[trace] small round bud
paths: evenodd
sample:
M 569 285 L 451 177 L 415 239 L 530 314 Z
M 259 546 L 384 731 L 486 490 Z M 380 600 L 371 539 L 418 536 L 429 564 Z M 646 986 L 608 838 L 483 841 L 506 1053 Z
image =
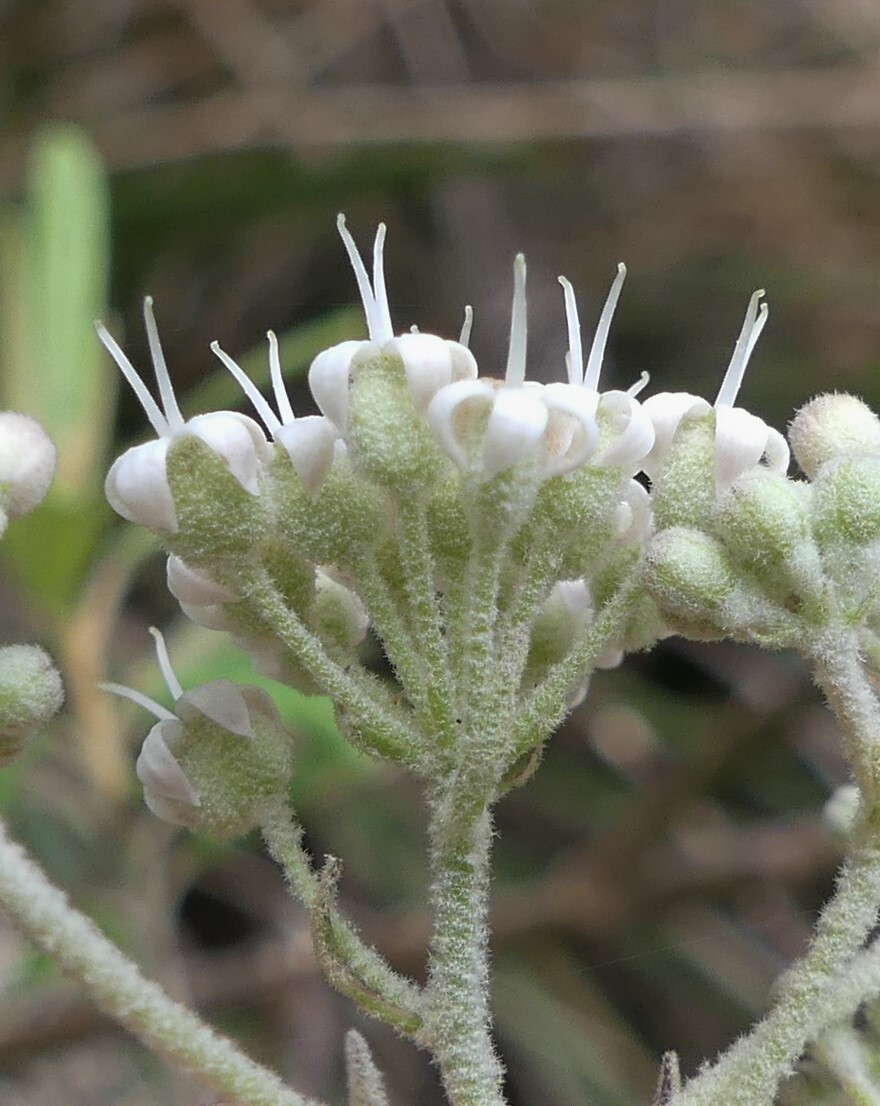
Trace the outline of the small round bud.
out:
M 32 735 L 57 712 L 63 701 L 63 688 L 60 676 L 51 659 L 43 649 L 30 645 L 11 645 L 0 648 L 0 765 L 9 763 L 20 753 Z
M 0 413 L 0 510 L 8 518 L 15 518 L 32 510 L 43 500 L 50 486 L 56 468 L 56 452 L 54 444 L 37 421 L 25 415 L 9 411 Z
M 674 527 L 660 533 L 652 540 L 647 553 L 644 584 L 655 601 L 663 617 L 676 627 L 687 626 L 689 634 L 709 638 L 724 634 L 716 622 L 724 603 L 734 590 L 736 579 L 722 547 L 716 540 L 703 532 L 682 527 Z
M 832 459 L 846 454 L 869 455 L 880 455 L 880 418 L 859 398 L 843 393 L 835 393 L 816 397 L 799 410 L 789 427 L 788 436 L 792 451 L 799 465 L 810 479 L 814 478 L 823 464 Z
M 824 464 L 813 483 L 814 495 L 814 524 L 818 539 L 824 544 L 836 541 L 858 546 L 864 545 L 880 537 L 880 456 L 846 456 Z

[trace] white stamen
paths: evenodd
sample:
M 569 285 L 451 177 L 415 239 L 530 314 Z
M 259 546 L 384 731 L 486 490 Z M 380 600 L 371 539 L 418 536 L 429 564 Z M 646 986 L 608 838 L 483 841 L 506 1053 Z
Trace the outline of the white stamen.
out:
M 469 344 L 473 322 L 473 311 L 472 306 L 468 305 L 464 309 L 464 320 L 461 331 L 459 340 L 459 344 L 469 349 Z
M 521 253 L 516 255 L 514 263 L 514 290 L 512 306 L 509 351 L 505 379 L 508 384 L 519 385 L 524 382 L 526 370 L 527 336 L 526 291 L 526 264 L 524 255 Z
M 155 374 L 163 407 L 170 431 L 174 433 L 182 429 L 185 424 L 176 399 L 159 337 L 154 315 L 152 297 L 148 296 L 144 300 L 144 317 Z
M 627 272 L 625 264 L 619 262 L 617 275 L 613 282 L 601 314 L 587 361 L 583 382 L 584 386 L 590 390 L 597 391 L 600 373 L 603 361 L 609 330 Z
M 175 702 L 183 696 L 183 690 L 172 668 L 164 638 L 160 630 L 155 627 L 150 627 L 149 631 L 155 640 L 157 660 L 167 687 Z
M 560 275 L 558 280 L 563 289 L 564 293 L 569 348 L 566 363 L 569 383 L 579 385 L 583 383 L 583 356 L 579 320 L 575 296 L 572 284 L 565 277 Z
M 168 421 L 155 401 L 141 378 L 121 348 L 112 336 L 100 322 L 96 321 L 95 326 L 98 337 L 112 357 L 134 392 L 153 428 L 160 437 L 167 437 L 170 431 Z
M 377 306 L 369 278 L 356 245 L 346 226 L 345 216 L 341 212 L 337 218 L 337 227 L 347 252 L 355 274 L 364 309 L 370 340 L 379 341 L 379 326 Z
M 410 328 L 410 333 L 415 334 L 419 334 L 420 332 L 418 327 L 416 324 L 412 324 Z
M 273 436 L 280 427 L 281 423 L 265 399 L 241 367 L 220 347 L 219 342 L 215 341 L 210 344 L 211 350 L 221 361 L 238 383 L 252 404 L 269 431 Z
M 284 383 L 280 360 L 279 345 L 274 331 L 270 330 L 267 334 L 269 345 L 270 377 L 282 425 L 286 425 L 295 422 L 295 416 Z
M 637 397 L 644 389 L 648 384 L 650 380 L 650 374 L 646 371 L 642 371 L 639 378 L 627 391 L 626 394 L 633 398 Z
M 768 308 L 766 304 L 761 304 L 759 309 L 759 302 L 765 291 L 761 289 L 753 293 L 750 299 L 740 333 L 736 343 L 732 357 L 715 402 L 715 406 L 733 406 L 742 383 L 748 362 L 768 317 Z
M 379 223 L 374 243 L 373 266 L 373 291 L 378 331 L 375 337 L 375 341 L 382 342 L 391 340 L 394 336 L 384 277 L 384 244 L 386 233 L 386 227 L 385 223 Z
M 172 719 L 176 717 L 173 713 L 149 697 L 131 688 L 111 682 L 98 683 L 99 688 L 129 700 L 151 713 L 160 721 Z

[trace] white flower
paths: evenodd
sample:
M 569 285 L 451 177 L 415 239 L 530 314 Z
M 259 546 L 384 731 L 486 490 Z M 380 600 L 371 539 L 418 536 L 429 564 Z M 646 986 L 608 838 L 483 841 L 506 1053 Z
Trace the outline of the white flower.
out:
M 337 225 L 355 273 L 367 322 L 369 338 L 365 341 L 345 341 L 318 354 L 309 369 L 309 383 L 314 398 L 324 415 L 333 422 L 344 437 L 348 430 L 350 378 L 353 360 L 359 355 L 370 356 L 385 352 L 398 356 L 402 360 L 414 406 L 423 415 L 437 390 L 454 381 L 476 377 L 477 365 L 466 345 L 469 320 L 462 333 L 462 342 L 452 342 L 433 335 L 410 332 L 395 339 L 385 285 L 383 255 L 386 227 L 380 223 L 375 238 L 373 256 L 373 278 L 371 282 L 355 243 L 346 227 L 344 216 L 339 214 Z
M 168 449 L 174 440 L 183 435 L 197 436 L 220 458 L 240 485 L 252 495 L 259 495 L 258 473 L 268 457 L 268 444 L 258 425 L 251 419 L 236 412 L 224 411 L 200 415 L 185 422 L 178 406 L 159 339 L 152 308 L 152 298 L 144 300 L 144 315 L 155 375 L 163 408 L 157 405 L 143 381 L 115 340 L 101 324 L 95 324 L 99 337 L 131 386 L 158 436 L 157 440 L 133 447 L 115 461 L 106 477 L 105 492 L 112 507 L 123 517 L 152 529 L 177 532 L 177 517 L 166 469 Z
M 316 494 L 326 478 L 334 459 L 337 434 L 333 422 L 325 416 L 313 416 L 295 417 L 284 384 L 277 339 L 273 331 L 268 331 L 271 382 L 279 414 L 277 415 L 241 367 L 224 352 L 217 341 L 211 344 L 211 349 L 233 375 L 253 404 L 273 439 L 285 449 L 308 494 Z
M 122 685 L 107 682 L 102 687 L 143 707 L 159 720 L 144 740 L 136 765 L 136 773 L 144 788 L 145 802 L 152 812 L 169 823 L 193 827 L 198 823 L 198 811 L 204 800 L 188 777 L 175 754 L 183 746 L 187 724 L 208 720 L 219 730 L 250 742 L 254 741 L 253 711 L 265 709 L 263 693 L 254 688 L 240 688 L 227 679 L 214 680 L 184 692 L 172 668 L 163 636 L 156 628 L 150 628 L 156 643 L 157 660 L 168 690 L 174 700 L 174 711 L 169 710 L 147 696 Z
M 0 534 L 4 530 L 7 519 L 18 517 L 34 509 L 43 500 L 49 489 L 56 467 L 56 450 L 53 442 L 35 419 L 15 412 L 0 412 Z
M 506 469 L 537 454 L 542 476 L 548 477 L 573 470 L 591 456 L 599 439 L 595 398 L 583 388 L 526 381 L 527 323 L 525 287 L 526 273 L 525 259 L 520 253 L 514 262 L 514 288 L 509 349 L 504 381 L 487 378 L 454 382 L 438 391 L 428 407 L 427 419 L 440 445 L 459 466 L 465 469 L 475 468 L 483 479 L 490 479 Z
M 782 435 L 759 418 L 734 404 L 748 363 L 768 316 L 767 304 L 759 302 L 765 291 L 759 290 L 752 295 L 732 357 L 714 405 L 716 425 L 715 436 L 715 480 L 718 493 L 726 492 L 738 478 L 763 460 L 771 470 L 783 473 L 787 470 L 790 457 L 788 445 Z M 654 447 L 645 459 L 642 469 L 652 477 L 658 472 L 669 449 L 682 418 L 687 414 L 702 415 L 712 410 L 706 400 L 688 393 L 659 393 L 645 400 L 643 407 L 653 422 L 656 436 Z
M 566 359 L 568 374 L 568 384 L 552 384 L 547 387 L 557 395 L 568 394 L 579 389 L 588 396 L 598 420 L 607 422 L 611 432 L 610 438 L 591 459 L 592 464 L 638 471 L 638 464 L 651 448 L 654 441 L 653 427 L 635 397 L 647 381 L 647 375 L 626 392 L 615 390 L 600 394 L 598 386 L 609 330 L 626 275 L 626 267 L 621 262 L 601 314 L 587 361 L 584 367 L 577 307 L 573 287 L 565 277 L 558 278 L 564 290 L 569 347 Z
M 235 600 L 236 596 L 224 586 L 219 584 L 203 573 L 192 568 L 176 555 L 170 555 L 167 562 L 167 584 L 170 592 L 177 599 L 184 614 L 196 624 L 209 629 L 220 630 L 228 629 L 226 618 L 223 609 L 223 605 Z

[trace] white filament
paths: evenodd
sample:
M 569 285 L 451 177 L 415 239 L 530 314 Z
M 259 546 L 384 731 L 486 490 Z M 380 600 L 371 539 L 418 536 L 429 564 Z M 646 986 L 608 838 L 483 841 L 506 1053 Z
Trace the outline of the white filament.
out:
M 96 321 L 95 326 L 98 337 L 116 363 L 126 380 L 132 388 L 150 423 L 160 438 L 169 436 L 170 431 L 168 421 L 155 401 L 141 378 L 121 348 L 112 336 L 100 322 Z
M 183 690 L 172 668 L 164 638 L 160 630 L 155 627 L 150 627 L 149 632 L 153 636 L 156 646 L 157 661 L 164 680 L 169 691 L 175 701 L 183 697 Z
M 526 280 L 526 264 L 524 255 L 521 253 L 516 255 L 514 263 L 514 290 L 512 306 L 509 351 L 505 379 L 508 384 L 519 385 L 525 381 L 527 342 Z
M 583 355 L 579 320 L 576 301 L 572 284 L 565 276 L 559 275 L 558 280 L 564 291 L 564 295 L 569 348 L 566 360 L 568 379 L 569 383 L 579 385 L 583 383 Z
M 464 319 L 459 340 L 459 344 L 469 349 L 469 344 L 473 322 L 473 308 L 468 304 L 464 309 Z
M 582 384 L 589 390 L 597 391 L 609 330 L 627 272 L 626 266 L 619 262 L 617 275 L 613 282 L 601 314 L 588 357 Z
M 153 301 L 151 295 L 144 298 L 143 312 L 155 375 L 169 429 L 173 433 L 182 429 L 185 424 L 176 399 L 160 341 L 153 311 Z
M 269 345 L 270 376 L 278 410 L 282 424 L 286 425 L 295 421 L 295 417 L 284 383 L 280 360 L 278 340 L 273 330 L 269 330 L 267 334 Z
M 345 216 L 340 213 L 337 218 L 337 227 L 346 249 L 355 274 L 366 318 L 370 340 L 381 343 L 389 340 L 393 337 L 393 333 L 384 280 L 383 248 L 386 228 L 384 224 L 379 224 L 374 244 L 373 262 L 374 266 L 374 278 L 372 286 L 358 249 L 346 225 Z
M 742 383 L 749 360 L 767 320 L 768 314 L 768 305 L 759 301 L 766 291 L 760 289 L 753 293 L 750 299 L 740 333 L 736 343 L 732 357 L 715 402 L 715 406 L 733 406 Z
M 244 371 L 220 346 L 216 340 L 210 346 L 213 353 L 218 357 L 240 386 L 265 424 L 270 434 L 274 435 L 282 424 L 266 400 Z

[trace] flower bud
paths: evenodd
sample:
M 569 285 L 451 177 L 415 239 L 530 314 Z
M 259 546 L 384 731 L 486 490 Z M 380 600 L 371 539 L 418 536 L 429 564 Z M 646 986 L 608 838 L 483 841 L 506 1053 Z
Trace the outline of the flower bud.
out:
M 0 413 L 0 534 L 5 528 L 6 520 L 20 516 L 34 509 L 44 498 L 52 481 L 56 464 L 56 452 L 54 444 L 37 421 L 25 415 L 9 411 Z
M 150 710 L 159 720 L 146 737 L 136 767 L 148 807 L 163 820 L 224 838 L 242 835 L 260 824 L 267 806 L 286 788 L 291 768 L 291 743 L 270 697 L 257 687 L 240 687 L 225 679 L 211 681 L 184 693 L 171 667 L 161 633 L 153 629 L 160 669 L 175 700 L 174 713 L 139 693 L 121 685 L 107 684 L 105 688 Z
M 238 836 L 259 825 L 267 804 L 284 790 L 291 771 L 291 744 L 269 696 L 255 687 L 239 687 L 224 679 L 200 685 L 180 697 L 175 704 L 176 718 L 163 719 L 150 731 L 137 761 L 137 775 L 144 785 L 146 805 L 163 820 L 224 838 Z
M 831 460 L 822 465 L 812 484 L 814 524 L 818 540 L 824 545 L 839 542 L 862 547 L 880 537 L 880 456 L 854 456 L 850 455 Z
M 43 649 L 30 645 L 11 645 L 0 648 L 0 765 L 5 765 L 17 757 L 33 734 L 57 712 L 63 701 L 63 688 L 60 676 L 51 659 Z
M 880 456 L 880 418 L 861 400 L 843 392 L 816 397 L 799 410 L 789 427 L 788 436 L 792 451 L 799 465 L 810 479 L 814 478 L 823 464 L 844 454 Z
M 369 628 L 369 617 L 359 597 L 349 588 L 326 572 L 319 569 L 316 575 L 313 617 L 323 637 L 328 638 L 344 649 L 352 649 L 363 641 Z
M 645 572 L 645 586 L 657 604 L 662 616 L 675 628 L 680 628 L 690 636 L 708 639 L 724 636 L 724 632 L 718 625 L 718 619 L 725 601 L 733 592 L 736 579 L 721 545 L 713 538 L 703 532 L 682 527 L 673 527 L 655 536 L 648 549 Z

